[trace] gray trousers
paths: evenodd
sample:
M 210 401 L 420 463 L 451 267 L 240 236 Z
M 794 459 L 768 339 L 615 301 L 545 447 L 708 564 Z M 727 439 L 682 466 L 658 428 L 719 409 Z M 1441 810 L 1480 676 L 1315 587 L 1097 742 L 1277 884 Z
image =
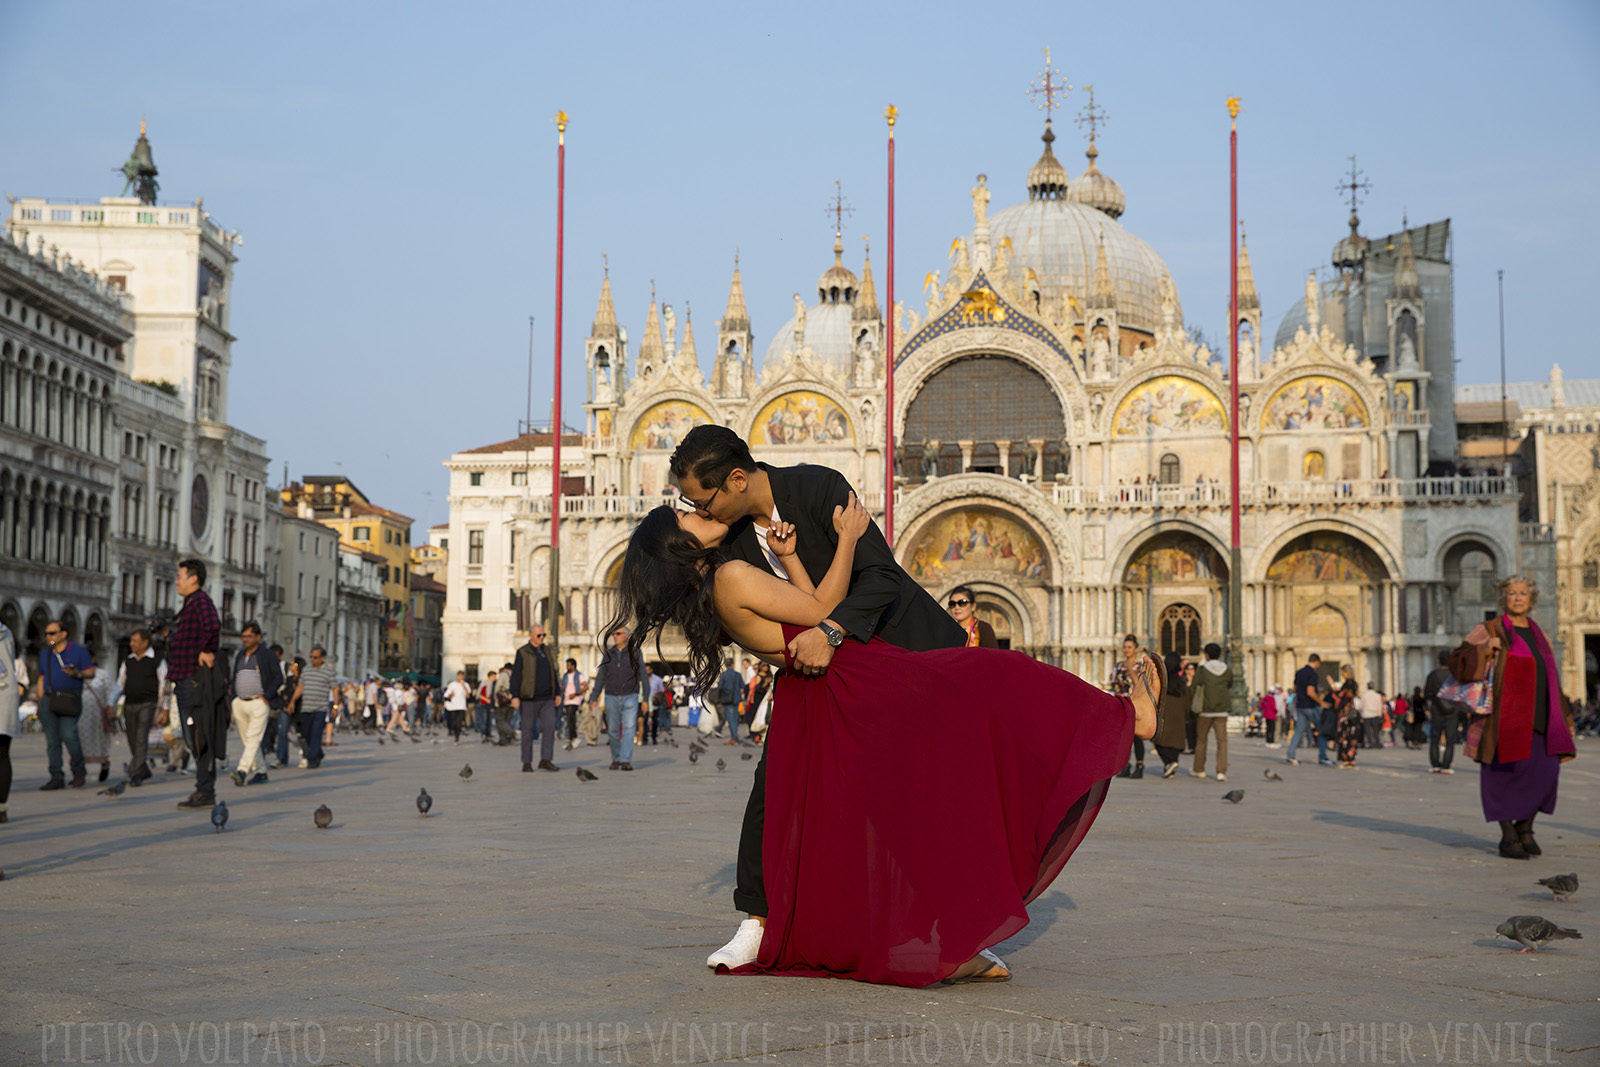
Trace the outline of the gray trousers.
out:
M 147 758 L 148 735 L 157 706 L 156 700 L 143 701 L 125 701 L 123 713 L 125 730 L 130 751 L 129 774 L 132 779 L 142 779 L 150 776 Z
M 533 763 L 532 751 L 534 723 L 537 717 L 540 737 L 540 761 L 552 761 L 556 736 L 556 706 L 553 698 L 519 700 L 522 762 Z

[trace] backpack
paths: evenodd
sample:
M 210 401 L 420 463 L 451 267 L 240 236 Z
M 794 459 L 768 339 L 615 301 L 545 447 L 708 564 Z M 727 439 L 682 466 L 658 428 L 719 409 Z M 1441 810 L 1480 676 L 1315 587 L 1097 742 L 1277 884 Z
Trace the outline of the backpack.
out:
M 388 704 L 388 695 L 386 687 L 380 686 L 377 690 L 375 698 L 375 703 L 377 707 L 386 707 Z

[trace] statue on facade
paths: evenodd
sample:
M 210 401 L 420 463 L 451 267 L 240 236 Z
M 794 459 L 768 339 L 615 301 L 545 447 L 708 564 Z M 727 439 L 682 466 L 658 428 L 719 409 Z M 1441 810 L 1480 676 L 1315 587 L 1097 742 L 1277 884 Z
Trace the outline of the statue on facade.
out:
M 794 347 L 796 354 L 803 350 L 807 311 L 805 304 L 799 293 L 794 293 L 793 297 L 794 309 Z
M 121 195 L 127 196 L 131 189 L 144 205 L 155 205 L 159 191 L 158 171 L 154 163 L 144 124 L 141 120 L 141 130 L 139 138 L 130 156 L 120 169 L 125 178 L 125 185 Z
M 724 390 L 727 395 L 734 396 L 742 395 L 743 383 L 743 363 L 738 357 L 728 357 L 725 362 L 724 373 Z
M 1105 334 L 1096 334 L 1091 350 L 1090 363 L 1090 373 L 1092 377 L 1105 377 L 1110 375 L 1110 348 Z
M 1305 288 L 1305 300 L 1307 323 L 1307 329 L 1310 334 L 1315 335 L 1320 331 L 1320 319 L 1319 294 L 1315 271 L 1309 273 Z
M 973 209 L 976 226 L 981 227 L 987 226 L 987 207 L 990 200 L 991 194 L 986 185 L 986 175 L 980 173 L 977 177 L 977 184 L 972 190 Z
M 1399 340 L 1398 365 L 1400 369 L 1411 369 L 1417 367 L 1418 363 L 1415 345 L 1409 334 L 1402 333 Z

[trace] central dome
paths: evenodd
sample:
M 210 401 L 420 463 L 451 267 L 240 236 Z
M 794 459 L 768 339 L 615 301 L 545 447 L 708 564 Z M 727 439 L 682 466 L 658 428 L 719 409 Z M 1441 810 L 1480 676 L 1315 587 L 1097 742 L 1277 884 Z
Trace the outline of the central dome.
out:
M 1108 208 L 1120 214 L 1124 204 L 1120 188 L 1095 169 L 1092 155 L 1088 172 L 1072 183 L 1079 195 L 1053 184 L 1066 176 L 1051 150 L 1052 133 L 1046 125 L 1044 153 L 1029 175 L 1030 200 L 999 211 L 989 219 L 991 244 L 997 248 L 1004 239 L 1010 239 L 1010 262 L 1018 269 L 1033 268 L 1043 297 L 1048 301 L 1069 295 L 1085 308 L 1092 294 L 1098 246 L 1103 243 L 1120 325 L 1154 334 L 1160 328 L 1162 279 L 1172 280 L 1166 264 L 1148 244 L 1128 231 Z M 1041 167 L 1050 171 L 1041 184 Z
M 1009 237 L 1011 263 L 1018 269 L 1033 267 L 1046 301 L 1070 294 L 1082 308 L 1092 293 L 1097 247 L 1103 240 L 1120 325 L 1154 334 L 1161 323 L 1161 283 L 1171 275 L 1163 260 L 1147 243 L 1130 233 L 1120 223 L 1094 207 L 1066 199 L 1038 199 L 1008 207 L 990 218 L 991 242 L 996 246 Z

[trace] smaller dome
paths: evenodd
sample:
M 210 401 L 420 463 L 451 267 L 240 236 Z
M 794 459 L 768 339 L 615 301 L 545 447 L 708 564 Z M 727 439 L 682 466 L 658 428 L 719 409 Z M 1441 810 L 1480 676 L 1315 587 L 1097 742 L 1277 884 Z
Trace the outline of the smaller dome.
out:
M 1089 161 L 1086 170 L 1078 177 L 1070 182 L 1067 191 L 1067 199 L 1099 210 L 1114 219 L 1119 218 L 1126 206 L 1125 196 L 1119 184 L 1097 168 L 1096 158 L 1099 154 L 1092 139 L 1086 154 Z
M 836 233 L 836 240 L 834 248 L 835 262 L 819 278 L 818 287 L 819 299 L 822 304 L 853 304 L 859 284 L 857 276 L 842 263 L 842 236 Z
M 1344 268 L 1359 266 L 1366 260 L 1370 245 L 1370 240 L 1358 233 L 1359 217 L 1352 211 L 1349 222 L 1351 232 L 1334 246 L 1331 262 L 1335 267 Z
M 1041 138 L 1045 146 L 1043 153 L 1028 173 L 1027 182 L 1030 200 L 1048 200 L 1066 198 L 1071 179 L 1065 168 L 1053 154 L 1052 143 L 1055 139 L 1050 120 L 1047 119 L 1045 131 Z

